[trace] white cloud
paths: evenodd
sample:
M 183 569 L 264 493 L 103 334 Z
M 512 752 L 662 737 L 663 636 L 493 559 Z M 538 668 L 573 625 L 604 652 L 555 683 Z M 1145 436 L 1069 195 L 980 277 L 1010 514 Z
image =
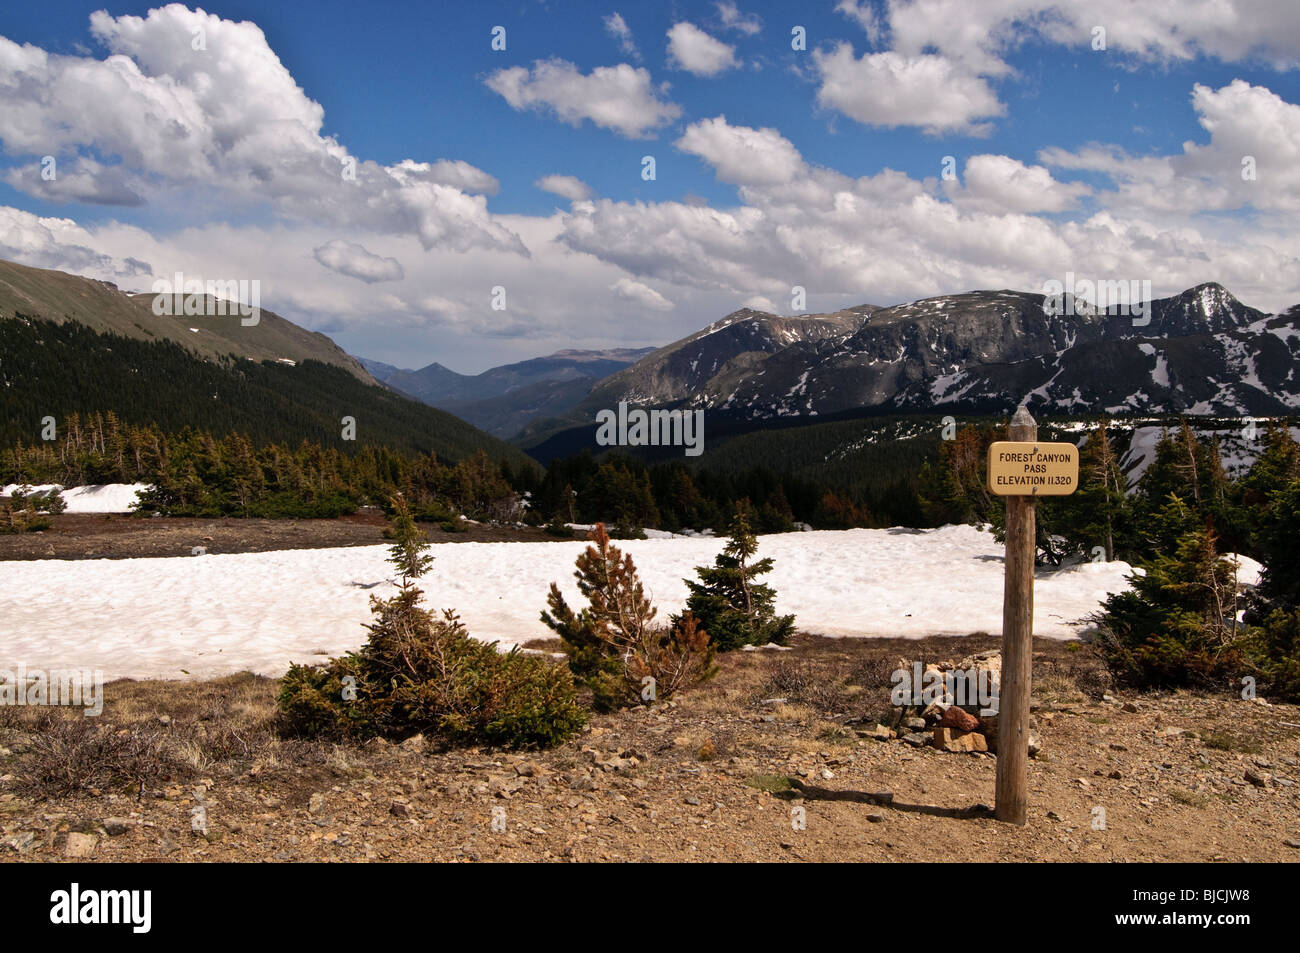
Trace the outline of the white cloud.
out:
M 713 166 L 719 179 L 738 185 L 770 185 L 789 182 L 803 171 L 804 163 L 798 151 L 791 142 L 773 128 L 756 129 L 728 124 L 724 115 L 691 124 L 675 144 L 677 148 L 700 157 Z
M 1049 170 L 1042 166 L 1028 166 L 1017 160 L 1001 155 L 982 154 L 970 157 L 964 165 L 964 186 L 950 181 L 944 183 L 949 198 L 964 208 L 999 213 L 1056 213 L 1075 208 L 1081 198 L 1092 191 L 1083 183 L 1062 183 L 1054 179 Z
M 602 19 L 607 33 L 619 41 L 620 48 L 624 54 L 640 60 L 641 54 L 637 48 L 630 28 L 619 12 L 613 12 Z
M 619 298 L 635 303 L 651 310 L 662 311 L 672 310 L 673 306 L 671 302 L 658 292 L 641 282 L 631 278 L 623 277 L 610 286 Z
M 711 77 L 741 65 L 735 56 L 735 48 L 717 40 L 689 22 L 683 21 L 673 25 L 667 33 L 669 39 L 668 50 L 670 64 L 699 76 Z
M 870 0 L 840 0 L 834 9 L 857 23 L 865 31 L 871 43 L 876 43 L 880 38 L 883 27 L 881 21 Z
M 518 112 L 528 109 L 551 110 L 564 122 L 577 126 L 585 119 L 628 138 L 650 138 L 656 129 L 678 117 L 681 111 L 678 105 L 660 98 L 662 90 L 654 87 L 648 70 L 623 64 L 612 67 L 598 67 L 585 76 L 574 64 L 560 59 L 535 62 L 532 68 L 514 67 L 497 71 L 486 80 L 486 85 L 504 98 Z
M 526 254 L 518 238 L 493 220 L 480 193 L 496 191 L 495 179 L 465 162 L 401 163 L 388 168 L 353 156 L 336 139 L 322 135 L 324 109 L 304 93 L 267 43 L 261 28 L 172 4 L 141 17 L 92 13 L 90 30 L 111 54 L 102 60 L 86 55 L 57 55 L 0 37 L 0 140 L 9 156 L 55 156 L 60 174 L 47 183 L 34 160 L 10 171 L 5 180 L 19 189 L 47 200 L 136 205 L 146 202 L 161 208 L 230 207 L 267 205 L 285 216 L 417 235 L 427 248 L 437 244 L 459 250 L 492 246 Z M 193 50 L 191 39 L 201 28 L 207 49 Z
M 1131 157 L 1117 147 L 1095 144 L 1073 151 L 1055 147 L 1040 151 L 1040 160 L 1054 167 L 1104 173 L 1115 183 L 1116 192 L 1108 198 L 1112 206 L 1178 216 L 1204 211 L 1222 211 L 1249 208 L 1268 212 L 1300 212 L 1300 105 L 1289 103 L 1267 88 L 1238 80 L 1216 90 L 1197 83 L 1190 98 L 1200 124 L 1210 135 L 1208 144 L 1185 143 L 1181 155 Z M 1243 159 L 1253 160 L 1254 179 L 1243 175 Z
M 112 282 L 127 281 L 151 275 L 152 269 L 148 263 L 131 256 L 119 257 L 102 251 L 95 236 L 70 219 L 42 217 L 12 207 L 0 206 L 0 258 L 36 267 L 56 269 Z
M 724 28 L 738 31 L 748 36 L 757 35 L 761 30 L 761 20 L 757 14 L 747 14 L 740 11 L 735 3 L 728 0 L 722 0 L 715 3 L 719 18 Z
M 962 70 L 943 56 L 923 54 L 908 57 L 892 51 L 855 57 L 851 47 L 843 42 L 830 51 L 814 50 L 814 61 L 822 82 L 817 95 L 819 105 L 837 110 L 862 123 L 882 127 L 919 126 L 933 134 L 952 132 L 981 134 L 989 132 L 988 125 L 976 121 L 1004 115 L 1005 109 L 985 80 Z
M 402 266 L 396 259 L 372 254 L 362 245 L 341 240 L 333 240 L 314 249 L 312 254 L 321 265 L 340 274 L 369 283 L 400 280 L 406 276 Z
M 585 183 L 575 177 L 567 175 L 552 174 L 542 177 L 534 183 L 536 187 L 545 191 L 573 201 L 582 201 L 591 197 L 591 190 Z

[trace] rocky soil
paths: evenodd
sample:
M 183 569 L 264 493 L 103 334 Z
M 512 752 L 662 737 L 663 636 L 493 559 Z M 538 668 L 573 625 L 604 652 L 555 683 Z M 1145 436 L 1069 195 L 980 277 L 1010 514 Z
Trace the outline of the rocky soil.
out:
M 89 733 L 36 725 L 34 712 L 6 708 L 0 732 L 0 859 L 12 861 L 893 861 L 1300 861 L 1300 707 L 1186 692 L 1139 696 L 1111 691 L 1086 645 L 1041 641 L 1035 645 L 1034 731 L 1041 749 L 1029 763 L 1031 800 L 1027 826 L 1011 827 L 992 819 L 996 757 L 988 752 L 950 752 L 933 747 L 936 727 L 889 708 L 889 675 L 901 659 L 940 663 L 997 646 L 993 638 L 854 641 L 800 635 L 792 649 L 732 653 L 713 682 L 656 707 L 597 716 L 584 734 L 552 752 L 441 751 L 423 739 L 345 747 L 278 739 L 272 728 L 275 682 L 246 675 L 204 683 L 120 682 L 107 686 L 108 708 Z M 110 768 L 130 758 L 143 783 Z
M 192 555 L 194 547 L 203 547 L 209 554 L 265 552 L 279 550 L 376 545 L 384 543 L 383 531 L 388 524 L 380 511 L 367 507 L 359 513 L 335 519 L 207 519 L 135 516 L 128 514 L 62 514 L 52 517 L 52 527 L 46 531 L 0 536 L 0 560 L 128 558 Z M 446 533 L 436 524 L 420 524 L 432 542 L 548 541 L 556 538 L 535 527 L 515 527 L 468 523 L 465 532 Z

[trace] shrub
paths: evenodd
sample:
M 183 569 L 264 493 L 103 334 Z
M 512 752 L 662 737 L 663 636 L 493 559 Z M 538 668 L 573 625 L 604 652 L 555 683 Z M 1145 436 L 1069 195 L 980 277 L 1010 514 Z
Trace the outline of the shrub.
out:
M 1095 644 L 1116 683 L 1138 687 L 1225 686 L 1243 673 L 1246 667 L 1244 629 L 1237 621 L 1240 593 L 1232 564 L 1218 555 L 1214 533 L 1206 527 L 1179 538 L 1174 555 L 1158 555 L 1145 573 L 1130 575 L 1131 590 L 1108 596 L 1101 612 L 1092 617 L 1099 627 Z
M 359 650 L 318 667 L 293 665 L 281 681 L 279 708 L 286 730 L 296 734 L 356 739 L 379 735 L 399 739 L 423 732 L 452 745 L 482 743 L 510 747 L 545 747 L 561 743 L 581 728 L 587 715 L 578 703 L 570 671 L 541 657 L 525 655 L 517 649 L 501 654 L 494 645 L 473 640 L 454 612 L 446 609 L 437 617 L 419 604 L 423 594 L 413 583 L 432 565 L 425 540 L 405 504 L 396 503 L 390 560 L 402 573 L 398 593 L 390 599 L 370 599 L 375 618 L 366 644 Z
M 612 545 L 603 523 L 598 523 L 588 536 L 593 543 L 577 559 L 576 579 L 588 606 L 576 613 L 569 607 L 554 582 L 548 597 L 549 612 L 542 612 L 541 620 L 561 637 L 572 673 L 592 691 L 594 704 L 600 711 L 666 698 L 715 674 L 713 647 L 708 636 L 689 611 L 669 626 L 653 623 L 656 612 L 644 592 L 631 557 Z

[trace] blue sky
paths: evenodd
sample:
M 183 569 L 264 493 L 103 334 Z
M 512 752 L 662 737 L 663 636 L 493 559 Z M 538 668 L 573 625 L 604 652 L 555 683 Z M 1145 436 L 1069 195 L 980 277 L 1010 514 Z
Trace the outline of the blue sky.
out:
M 467 372 L 559 348 L 667 343 L 743 305 L 789 313 L 793 285 L 806 287 L 811 311 L 997 285 L 1034 289 L 1067 269 L 1103 277 L 1151 279 L 1158 295 L 1217 279 L 1249 303 L 1272 309 L 1300 301 L 1300 236 L 1291 224 L 1300 205 L 1300 23 L 1291 3 L 1030 0 L 780 3 L 390 3 L 221 2 L 196 8 L 66 2 L 6 6 L 0 17 L 0 162 L 0 257 L 106 277 L 136 291 L 170 273 L 261 279 L 263 305 L 331 335 L 351 351 L 411 367 L 435 360 Z M 344 189 L 333 169 L 352 157 L 361 176 Z M 506 312 L 488 307 L 490 288 L 511 294 Z M 61 170 L 52 184 L 37 174 L 46 154 Z M 945 155 L 955 157 L 957 181 L 939 177 Z M 538 185 L 545 176 L 567 176 L 559 194 Z M 806 29 L 806 50 L 791 49 L 793 26 Z M 656 158 L 656 180 L 641 178 L 644 155 Z M 506 50 L 490 47 L 496 25 L 506 28 Z M 1247 155 L 1259 171 L 1248 181 L 1239 172 Z M 1106 49 L 1091 48 L 1100 26 Z

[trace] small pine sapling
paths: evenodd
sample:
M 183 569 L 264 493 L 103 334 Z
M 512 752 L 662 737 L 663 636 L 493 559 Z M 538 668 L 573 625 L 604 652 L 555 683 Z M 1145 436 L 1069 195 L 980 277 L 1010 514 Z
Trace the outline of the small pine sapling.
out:
M 604 711 L 632 704 L 652 702 L 704 680 L 714 674 L 713 649 L 708 636 L 689 613 L 669 626 L 654 623 L 656 612 L 645 592 L 631 557 L 612 545 L 603 522 L 588 534 L 592 544 L 578 557 L 575 574 L 578 586 L 588 605 L 575 614 L 553 582 L 548 597 L 549 611 L 542 612 L 541 620 L 561 637 L 572 672 L 592 690 L 594 706 Z
M 725 651 L 746 645 L 783 644 L 794 632 L 794 615 L 777 616 L 775 609 L 775 592 L 770 586 L 754 581 L 774 568 L 770 557 L 751 562 L 757 551 L 758 542 L 750 527 L 748 511 L 740 506 L 730 527 L 730 539 L 711 567 L 696 567 L 700 581 L 685 580 L 690 592 L 687 602 L 688 611 L 697 618 L 718 650 Z

